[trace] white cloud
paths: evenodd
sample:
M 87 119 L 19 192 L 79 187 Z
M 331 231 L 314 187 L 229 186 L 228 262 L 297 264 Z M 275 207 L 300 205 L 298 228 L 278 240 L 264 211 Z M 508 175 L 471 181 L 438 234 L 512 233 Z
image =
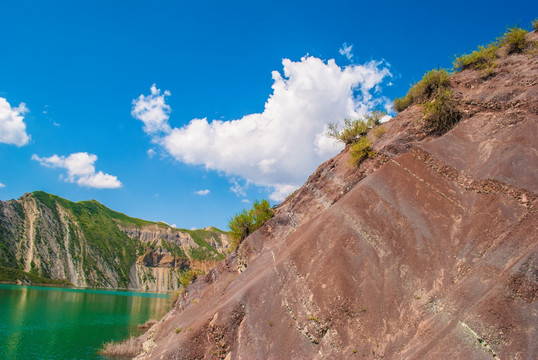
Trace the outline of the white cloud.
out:
M 4 188 L 6 185 L 2 183 L 0 183 L 0 188 Z
M 26 132 L 26 125 L 24 122 L 24 115 L 29 111 L 25 104 L 21 102 L 18 107 L 12 107 L 5 98 L 0 97 L 0 143 L 12 144 L 19 147 L 25 145 L 30 141 L 30 137 Z
M 166 90 L 162 95 L 160 89 L 157 89 L 154 83 L 151 88 L 151 94 L 147 96 L 140 95 L 138 99 L 133 100 L 133 105 L 131 115 L 135 118 L 142 121 L 144 124 L 144 131 L 149 134 L 168 133 L 171 131 L 168 121 L 171 110 L 170 106 L 165 103 L 165 96 L 169 96 L 170 92 Z
M 333 59 L 326 62 L 314 57 L 304 57 L 299 61 L 283 60 L 283 74 L 273 70 L 273 94 L 268 98 L 263 112 L 248 115 L 233 121 L 194 119 L 181 128 L 171 128 L 168 123 L 169 108 L 164 102 L 164 97 L 153 85 L 149 96 L 142 95 L 134 101 L 133 116 L 144 121 L 144 130 L 174 158 L 187 164 L 204 165 L 207 169 L 219 171 L 229 176 L 233 185 L 231 190 L 239 196 L 245 196 L 245 188 L 251 183 L 270 188 L 272 192 L 270 198 L 275 201 L 279 201 L 302 184 L 318 165 L 340 151 L 343 146 L 324 135 L 328 122 L 342 122 L 345 117 L 356 118 L 383 104 L 383 99 L 373 97 L 372 92 L 391 73 L 383 63 L 372 61 L 362 65 L 337 66 Z M 149 99 L 160 98 L 158 107 L 167 111 L 154 111 L 162 115 L 146 117 L 157 120 L 145 120 L 136 109 L 144 108 Z M 245 180 L 245 186 L 238 184 L 240 178 Z
M 151 159 L 155 156 L 156 152 L 154 148 L 151 148 L 147 150 L 147 154 L 150 159 Z
M 173 228 L 177 228 L 177 225 L 175 224 L 169 224 L 166 222 L 161 220 L 160 222 L 165 224 Z
M 248 183 L 244 184 L 246 185 L 241 185 L 238 180 L 239 179 L 233 178 L 230 181 L 234 184 L 230 187 L 230 191 L 231 191 L 237 195 L 239 197 L 246 196 L 246 190 L 248 186 Z
M 116 176 L 106 174 L 101 171 L 96 172 L 94 165 L 95 161 L 97 161 L 97 156 L 93 154 L 89 154 L 85 152 L 80 152 L 78 153 L 74 153 L 66 157 L 64 156 L 59 156 L 55 154 L 49 157 L 40 157 L 35 154 L 32 156 L 32 160 L 36 160 L 43 166 L 54 168 L 62 168 L 67 170 L 67 177 L 65 177 L 65 182 L 76 183 L 80 186 L 103 189 L 104 188 L 110 189 L 122 187 L 122 183 L 118 180 Z M 64 178 L 62 174 L 60 178 Z
M 250 200 L 246 199 L 242 199 L 241 202 L 248 204 L 250 203 Z
M 210 190 L 208 189 L 203 189 L 205 190 L 200 190 L 193 192 L 196 194 L 201 196 L 205 196 L 209 194 L 210 192 Z
M 345 41 L 342 46 L 339 50 L 339 53 L 344 56 L 349 60 L 351 61 L 353 54 L 351 53 L 353 45 L 348 45 Z

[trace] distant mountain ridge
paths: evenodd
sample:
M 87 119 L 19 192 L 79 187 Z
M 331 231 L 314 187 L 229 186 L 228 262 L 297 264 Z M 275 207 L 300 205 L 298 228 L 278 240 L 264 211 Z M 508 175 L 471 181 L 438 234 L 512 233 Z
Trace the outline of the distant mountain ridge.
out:
M 47 279 L 65 280 L 79 287 L 125 288 L 153 291 L 167 291 L 179 288 L 181 274 L 189 270 L 208 271 L 223 257 L 229 247 L 226 233 L 216 228 L 193 230 L 177 229 L 161 222 L 153 222 L 130 217 L 122 213 L 114 211 L 94 200 L 74 202 L 40 191 L 26 194 L 17 200 L 0 201 L 0 267 L 21 270 Z

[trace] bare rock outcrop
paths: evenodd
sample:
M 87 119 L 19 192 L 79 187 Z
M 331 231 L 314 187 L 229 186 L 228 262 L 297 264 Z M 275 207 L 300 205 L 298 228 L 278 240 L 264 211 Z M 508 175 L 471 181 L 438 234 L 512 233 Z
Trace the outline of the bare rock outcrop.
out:
M 363 161 L 358 168 L 349 165 L 348 149 L 320 166 L 304 185 L 277 208 L 275 217 L 246 239 L 239 248 L 207 274 L 188 287 L 180 302 L 167 316 L 141 338 L 145 350 L 136 359 L 464 359 L 536 359 L 538 355 L 538 228 L 538 56 L 526 54 L 514 54 L 499 60 L 494 74 L 485 79 L 472 69 L 452 75 L 451 87 L 464 118 L 452 130 L 435 139 L 422 131 L 420 106 L 412 106 L 384 125 L 387 131 L 373 146 L 378 156 Z M 528 34 L 531 41 L 538 41 L 538 33 Z

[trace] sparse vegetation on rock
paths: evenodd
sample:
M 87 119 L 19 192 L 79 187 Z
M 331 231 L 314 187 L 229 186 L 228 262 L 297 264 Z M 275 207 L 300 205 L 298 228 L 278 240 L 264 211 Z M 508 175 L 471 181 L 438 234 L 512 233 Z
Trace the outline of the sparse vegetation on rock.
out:
M 504 55 L 515 53 L 519 53 L 524 52 L 528 44 L 526 37 L 527 31 L 518 27 L 514 27 L 509 29 L 501 36 L 486 46 L 479 46 L 478 49 L 469 54 L 462 55 L 456 58 L 454 62 L 454 69 L 458 71 L 464 70 L 469 68 L 477 70 L 481 72 L 482 77 L 490 76 L 497 64 L 497 59 Z M 500 50 L 502 46 L 506 46 L 506 50 L 504 54 Z
M 244 210 L 236 215 L 230 220 L 228 225 L 232 239 L 231 244 L 231 250 L 235 249 L 245 238 L 258 229 L 268 220 L 273 217 L 273 210 L 271 209 L 269 201 L 265 200 L 260 201 L 255 201 L 251 209 L 249 210 Z
M 380 126 L 376 126 L 372 131 L 375 138 L 378 139 L 382 137 L 386 132 L 386 128 L 382 125 L 378 125 Z
M 450 73 L 444 69 L 435 69 L 426 73 L 420 81 L 413 85 L 405 96 L 394 100 L 394 107 L 397 112 L 400 112 L 404 110 L 408 107 L 414 104 L 423 104 L 428 101 L 437 96 L 448 88 L 450 77 Z
M 203 271 L 190 269 L 181 274 L 180 278 L 180 282 L 183 287 L 185 288 L 198 277 L 204 273 Z
M 508 30 L 504 35 L 501 43 L 507 46 L 507 54 L 514 53 L 522 53 L 526 48 L 528 43 L 526 39 L 526 35 L 529 31 L 516 27 L 515 27 Z
M 451 75 L 446 69 L 434 69 L 425 74 L 424 76 L 417 84 L 413 85 L 405 97 L 394 100 L 394 107 L 399 112 L 414 104 L 419 104 L 423 105 L 423 115 L 424 130 L 428 133 L 436 135 L 441 135 L 451 129 L 462 117 L 454 102 L 452 92 L 448 87 L 450 81 Z
M 335 123 L 329 123 L 328 128 L 327 135 L 347 145 L 349 145 L 357 141 L 361 137 L 367 134 L 369 130 L 376 126 L 380 125 L 381 118 L 387 114 L 381 111 L 373 111 L 362 118 L 353 120 L 348 118 L 344 119 L 344 126 L 342 129 Z
M 351 119 L 344 119 L 344 127 L 341 129 L 336 123 L 330 123 L 326 134 L 330 137 L 342 142 L 350 147 L 351 162 L 355 165 L 360 164 L 362 160 L 368 157 L 374 156 L 374 153 L 367 135 L 370 130 L 374 129 L 374 136 L 377 138 L 383 135 L 386 130 L 381 124 L 381 118 L 387 114 L 381 111 L 373 111 L 362 118 L 353 120 Z
M 457 108 L 452 96 L 452 92 L 448 89 L 446 89 L 441 93 L 435 97 L 433 101 L 425 104 L 424 109 L 424 114 L 423 118 L 425 130 L 429 133 L 435 135 L 442 135 L 451 129 L 462 118 L 462 114 Z
M 453 65 L 455 70 L 460 71 L 469 68 L 471 68 L 482 72 L 483 76 L 491 74 L 491 73 L 496 65 L 496 58 L 497 60 L 496 52 L 498 49 L 498 45 L 496 42 L 490 44 L 486 46 L 479 46 L 478 49 L 469 54 L 465 54 L 460 56 L 456 58 Z
M 359 165 L 363 159 L 374 156 L 375 154 L 371 146 L 369 139 L 365 135 L 356 142 L 350 146 L 350 159 L 351 163 L 355 165 Z

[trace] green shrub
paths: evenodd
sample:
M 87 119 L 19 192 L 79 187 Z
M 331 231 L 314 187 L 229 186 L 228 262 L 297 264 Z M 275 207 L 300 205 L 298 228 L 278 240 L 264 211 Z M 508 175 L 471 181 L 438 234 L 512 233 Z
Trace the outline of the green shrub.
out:
M 0 282 L 15 283 L 18 281 L 37 285 L 41 285 L 43 284 L 48 285 L 69 286 L 73 286 L 68 280 L 62 279 L 55 280 L 39 276 L 34 273 L 30 272 L 26 272 L 22 270 L 0 266 Z
M 500 56 L 499 50 L 502 46 L 506 46 L 506 54 L 515 53 L 520 53 L 524 51 L 528 43 L 526 39 L 527 31 L 518 27 L 514 27 L 507 30 L 504 34 L 494 41 L 486 46 L 481 46 L 470 54 L 465 54 L 456 58 L 454 62 L 454 69 L 458 71 L 470 68 L 480 71 L 486 76 L 491 74 L 496 65 L 496 61 Z
M 489 75 L 493 70 L 496 65 L 496 61 L 497 57 L 496 53 L 499 48 L 499 44 L 497 41 L 486 46 L 479 46 L 478 50 L 473 51 L 471 54 L 465 54 L 460 56 L 455 59 L 454 64 L 454 70 L 460 71 L 469 68 L 484 72 L 485 75 Z
M 398 112 L 400 112 L 404 110 L 411 105 L 411 97 L 407 96 L 405 96 L 403 97 L 394 99 L 393 104 L 394 109 Z
M 513 27 L 504 34 L 502 42 L 508 47 L 508 54 L 513 53 L 522 53 L 525 49 L 527 45 L 526 35 L 527 31 L 523 29 L 517 27 Z
M 378 126 L 376 126 L 372 131 L 375 138 L 378 139 L 384 134 L 386 133 L 386 128 L 382 125 Z
M 451 129 L 461 119 L 462 115 L 457 108 L 452 98 L 452 92 L 448 89 L 446 89 L 431 102 L 426 104 L 425 103 L 423 120 L 425 130 L 431 134 L 436 135 L 442 135 Z
M 358 141 L 350 146 L 350 158 L 351 162 L 355 165 L 359 165 L 362 161 L 368 157 L 371 157 L 375 155 L 372 148 L 367 136 L 362 136 Z
M 348 119 L 344 119 L 344 126 L 341 130 L 337 124 L 333 123 L 329 123 L 326 135 L 344 143 L 344 144 L 349 145 L 355 142 L 359 138 L 367 134 L 370 129 L 380 124 L 382 119 L 386 114 L 385 112 L 375 110 L 366 115 L 362 118 L 354 120 Z
M 372 128 L 381 124 L 381 119 L 386 115 L 385 111 L 374 110 L 366 115 L 365 116 L 366 123 L 368 127 L 368 128 Z
M 405 97 L 395 99 L 393 105 L 396 111 L 400 112 L 412 104 L 422 104 L 434 97 L 448 87 L 450 77 L 450 73 L 444 69 L 434 69 L 425 74 L 421 80 L 410 88 Z
M 185 288 L 199 276 L 204 274 L 204 272 L 200 270 L 196 270 L 190 269 L 180 275 L 180 279 L 179 280 L 182 286 Z
M 229 222 L 228 226 L 230 230 L 231 242 L 231 250 L 235 249 L 241 242 L 243 240 L 259 228 L 274 215 L 268 200 L 263 200 L 259 202 L 255 201 L 252 208 L 249 210 L 244 210 L 233 217 Z
M 253 221 L 249 211 L 243 210 L 242 212 L 235 215 L 229 222 L 228 226 L 230 230 L 231 240 L 231 245 L 230 249 L 232 250 L 236 248 L 242 240 L 246 238 L 252 231 Z
M 327 135 L 340 141 L 347 145 L 352 143 L 359 137 L 367 133 L 368 129 L 367 124 L 363 120 L 359 119 L 354 120 L 347 118 L 344 121 L 344 128 L 340 130 L 338 124 L 332 123 L 328 124 L 329 129 L 328 130 Z
M 532 24 L 534 31 L 538 31 L 538 18 L 536 19 L 532 22 Z

